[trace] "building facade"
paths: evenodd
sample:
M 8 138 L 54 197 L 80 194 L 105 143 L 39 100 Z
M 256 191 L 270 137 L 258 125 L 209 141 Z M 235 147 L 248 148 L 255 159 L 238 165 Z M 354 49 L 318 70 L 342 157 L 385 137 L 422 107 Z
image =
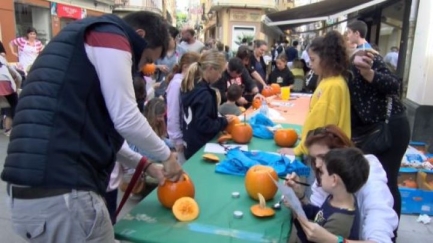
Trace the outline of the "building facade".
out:
M 115 4 L 113 8 L 113 13 L 121 17 L 131 12 L 139 11 L 143 10 L 150 11 L 163 15 L 163 0 L 114 0 Z
M 293 1 L 281 0 L 239 0 L 235 1 L 225 0 L 202 0 L 203 16 L 202 15 L 203 25 L 203 29 L 204 39 L 217 39 L 230 47 L 234 51 L 236 51 L 242 39 L 245 38 L 249 41 L 256 39 L 261 39 L 266 41 L 271 44 L 278 40 L 283 39 L 285 35 L 279 28 L 271 28 L 264 24 L 263 19 L 267 13 L 289 8 L 293 7 Z
M 92 16 L 99 16 L 107 13 L 111 13 L 114 0 L 49 0 L 0 0 L 0 39 L 6 47 L 11 40 L 17 37 L 25 36 L 28 28 L 33 27 L 38 31 L 38 38 L 43 44 L 47 44 L 62 28 L 72 21 Z M 14 62 L 18 59 L 7 51 L 7 57 L 9 61 Z

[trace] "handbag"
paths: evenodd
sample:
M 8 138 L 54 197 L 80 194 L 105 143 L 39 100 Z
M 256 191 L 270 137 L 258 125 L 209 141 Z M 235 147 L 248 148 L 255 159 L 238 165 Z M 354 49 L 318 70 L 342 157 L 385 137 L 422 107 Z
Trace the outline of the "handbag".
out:
M 377 155 L 383 153 L 391 147 L 391 135 L 389 129 L 389 125 L 388 125 L 391 114 L 392 108 L 392 97 L 388 96 L 387 99 L 387 106 L 386 117 L 384 121 L 377 124 L 373 126 L 369 129 L 362 135 L 357 137 L 353 137 L 352 140 L 356 147 L 362 150 L 366 154 L 372 154 Z

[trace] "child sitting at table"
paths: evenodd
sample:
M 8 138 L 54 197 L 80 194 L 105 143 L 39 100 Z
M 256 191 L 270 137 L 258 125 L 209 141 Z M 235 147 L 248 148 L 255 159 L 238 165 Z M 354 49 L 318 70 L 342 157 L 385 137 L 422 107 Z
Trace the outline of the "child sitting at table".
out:
M 234 115 L 238 116 L 241 114 L 241 110 L 239 108 L 236 104 L 236 102 L 242 95 L 243 90 L 242 90 L 241 86 L 240 86 L 236 84 L 231 84 L 233 85 L 230 85 L 227 91 L 227 101 L 219 107 L 219 113 L 222 115 Z
M 302 78 L 303 79 L 305 77 L 304 66 L 303 62 L 301 60 L 297 59 L 296 58 L 293 62 L 293 67 L 292 65 L 291 71 L 294 77 L 298 78 Z
M 345 239 L 352 240 L 359 240 L 360 231 L 360 214 L 355 194 L 366 182 L 369 175 L 369 164 L 360 150 L 356 148 L 342 148 L 331 150 L 322 157 L 323 165 L 319 170 L 320 175 L 318 183 L 329 195 L 321 207 L 310 204 L 304 204 L 303 209 L 308 219 L 312 220 L 332 233 L 339 236 L 340 243 Z M 303 243 L 309 242 L 301 226 L 304 219 L 295 219 L 294 223 L 297 229 L 298 240 Z M 286 201 L 286 206 L 290 207 Z
M 144 108 L 143 113 L 147 120 L 149 124 L 156 134 L 171 148 L 173 148 L 171 141 L 167 137 L 167 129 L 165 120 L 166 110 L 166 106 L 165 101 L 159 98 L 153 98 L 147 102 Z M 143 151 L 133 144 L 129 144 L 132 150 L 139 153 L 144 156 L 151 160 L 155 160 L 153 156 Z
M 276 58 L 275 64 L 276 62 L 276 67 L 270 74 L 268 80 L 268 84 L 272 84 L 275 83 L 280 85 L 281 86 L 289 86 L 293 84 L 294 82 L 294 76 L 290 70 L 287 66 L 287 58 L 284 52 Z

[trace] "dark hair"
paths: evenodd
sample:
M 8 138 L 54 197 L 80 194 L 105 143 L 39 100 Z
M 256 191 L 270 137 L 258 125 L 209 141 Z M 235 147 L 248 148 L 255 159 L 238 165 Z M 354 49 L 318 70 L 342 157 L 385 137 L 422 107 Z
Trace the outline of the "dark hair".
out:
M 238 58 L 242 60 L 246 59 L 247 57 L 249 60 L 251 53 L 250 49 L 246 46 L 242 45 L 244 46 L 240 46 L 237 51 L 236 56 Z
M 227 100 L 233 102 L 238 100 L 242 95 L 243 90 L 242 87 L 236 84 L 233 84 L 229 86 L 227 90 Z
M 254 47 L 257 48 L 261 47 L 263 45 L 267 45 L 267 42 L 263 40 L 255 40 L 254 43 Z
M 243 69 L 245 68 L 242 62 L 242 60 L 236 57 L 232 58 L 231 58 L 228 63 L 228 67 L 229 71 L 235 72 L 239 74 L 242 73 Z
M 321 36 L 314 39 L 310 46 L 309 50 L 317 54 L 320 58 L 320 65 L 324 73 L 322 76 L 329 77 L 329 76 L 346 75 L 348 71 L 349 67 L 349 59 L 344 38 L 339 32 L 335 31 L 329 31 L 325 36 Z
M 293 62 L 292 67 L 295 68 L 299 69 L 303 69 L 304 68 L 304 64 L 300 59 L 296 58 L 293 60 Z
M 169 24 L 168 30 L 170 35 L 173 39 L 177 39 L 176 38 L 179 34 L 179 30 L 176 28 L 170 25 Z
M 294 41 L 293 42 L 293 46 L 295 46 L 295 47 L 300 43 L 296 40 Z
M 144 38 L 147 42 L 147 48 L 151 48 L 162 47 L 161 57 L 165 57 L 168 48 L 169 42 L 169 37 L 168 26 L 165 20 L 159 15 L 155 13 L 148 11 L 136 11 L 138 12 L 133 12 L 123 17 L 123 20 L 129 25 L 136 30 L 139 29 L 143 29 L 145 32 L 145 38 Z
M 247 39 L 246 38 L 242 38 L 241 43 L 247 43 Z
M 347 25 L 347 28 L 351 30 L 353 32 L 359 32 L 360 37 L 365 39 L 367 34 L 368 28 L 367 24 L 363 21 L 359 20 L 355 20 Z
M 354 148 L 343 148 L 339 149 L 330 150 L 324 157 L 324 163 L 326 166 L 329 175 L 335 174 L 339 176 L 344 184 L 348 193 L 356 193 L 367 181 L 369 174 L 369 163 L 365 158 L 361 150 Z
M 225 52 L 229 52 L 230 51 L 230 47 L 227 45 L 225 45 L 224 48 Z
M 37 30 L 33 27 L 28 27 L 26 33 L 27 34 L 32 33 L 33 32 L 37 34 Z
M 173 68 L 171 73 L 167 76 L 166 81 L 167 87 L 171 81 L 176 73 L 182 73 L 183 69 L 182 71 L 184 65 L 189 65 L 195 62 L 198 62 L 200 58 L 200 56 L 198 53 L 194 52 L 187 52 L 183 54 L 179 61 L 179 63 L 175 64 Z
M 139 73 L 134 74 L 133 79 L 133 86 L 137 103 L 138 103 L 145 100 L 147 96 L 146 86 L 146 82 L 144 78 L 143 79 L 143 75 L 141 72 L 137 72 Z
M 224 52 L 224 44 L 222 42 L 218 41 L 216 44 L 217 50 L 222 52 L 223 50 Z
M 186 29 L 186 32 L 189 32 L 191 36 L 193 36 L 194 38 L 195 34 L 195 30 L 191 28 Z
M 285 53 L 284 52 L 280 54 L 279 54 L 276 59 L 276 60 L 280 60 L 287 63 L 288 59 Z

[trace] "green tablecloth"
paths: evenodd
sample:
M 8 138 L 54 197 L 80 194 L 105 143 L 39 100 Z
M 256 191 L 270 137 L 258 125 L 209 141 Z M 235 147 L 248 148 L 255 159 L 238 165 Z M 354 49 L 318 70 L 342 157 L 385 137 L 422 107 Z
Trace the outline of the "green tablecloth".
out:
M 287 242 L 291 229 L 291 211 L 283 207 L 274 217 L 261 219 L 253 216 L 250 212 L 250 207 L 257 203 L 248 197 L 244 185 L 244 177 L 226 175 L 215 173 L 215 164 L 202 160 L 203 148 L 184 164 L 184 168 L 194 183 L 196 192 L 195 198 L 200 208 L 200 216 L 192 222 L 178 222 L 174 217 L 171 211 L 161 206 L 157 198 L 156 190 L 151 193 L 114 226 L 116 239 L 134 242 L 196 243 L 207 243 L 216 242 L 220 243 L 261 242 Z M 248 144 L 250 150 L 258 150 L 275 152 L 278 148 L 272 140 L 254 139 Z M 243 218 L 239 219 L 233 218 L 233 212 L 237 210 L 243 211 Z M 278 193 L 274 200 L 267 202 L 268 206 L 272 206 L 281 197 Z M 231 197 L 231 192 L 240 192 L 240 197 L 236 199 Z M 301 127 L 294 125 L 282 125 L 286 127 L 293 127 L 300 133 Z M 224 155 L 219 155 L 220 159 L 224 159 Z

